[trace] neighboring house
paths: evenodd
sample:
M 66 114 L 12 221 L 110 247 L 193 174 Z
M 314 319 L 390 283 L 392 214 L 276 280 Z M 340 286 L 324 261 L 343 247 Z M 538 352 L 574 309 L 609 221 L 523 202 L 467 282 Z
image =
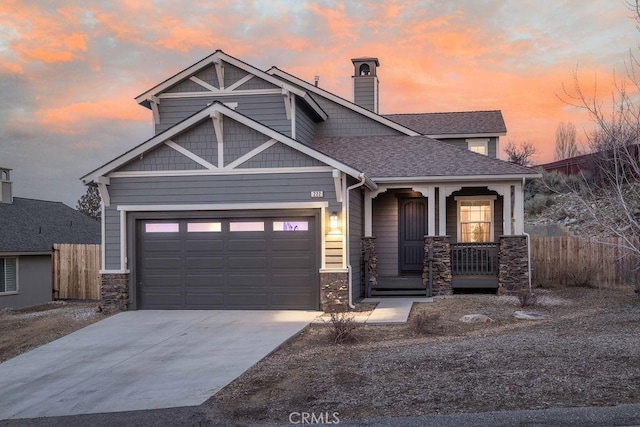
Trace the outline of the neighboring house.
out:
M 138 96 L 135 101 L 152 111 L 156 135 L 81 178 L 85 184 L 98 186 L 103 200 L 103 302 L 125 309 L 342 309 L 365 295 L 448 294 L 456 287 L 520 287 L 528 285 L 527 241 L 523 233 L 523 181 L 540 175 L 536 171 L 496 159 L 506 128 L 500 111 L 383 115 L 378 114 L 377 58 L 354 58 L 354 104 L 275 67 L 265 72 L 220 51 L 216 52 Z
M 100 240 L 100 223 L 59 202 L 13 197 L 12 184 L 10 175 L 11 169 L 0 168 L 0 308 L 18 308 L 52 301 L 52 256 L 54 243 L 71 243 L 98 244 Z

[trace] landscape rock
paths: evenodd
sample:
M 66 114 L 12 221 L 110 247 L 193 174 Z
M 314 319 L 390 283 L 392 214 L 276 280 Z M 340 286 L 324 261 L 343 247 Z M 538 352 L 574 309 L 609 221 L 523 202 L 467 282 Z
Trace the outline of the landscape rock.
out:
M 548 317 L 544 315 L 539 313 L 534 312 L 520 311 L 515 311 L 513 316 L 517 319 L 524 320 L 543 320 L 547 318 Z
M 494 320 L 485 315 L 481 314 L 468 314 L 461 317 L 460 321 L 464 323 L 490 323 Z

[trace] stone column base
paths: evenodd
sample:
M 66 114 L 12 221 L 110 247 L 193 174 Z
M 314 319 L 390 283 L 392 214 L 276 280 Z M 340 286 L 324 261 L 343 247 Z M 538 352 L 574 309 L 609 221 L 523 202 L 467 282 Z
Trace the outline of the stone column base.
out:
M 451 250 L 449 236 L 425 236 L 425 257 L 423 265 L 423 282 L 426 288 L 429 284 L 430 266 L 431 262 L 432 295 L 435 296 L 449 295 L 453 294 L 452 285 Z M 429 252 L 431 248 L 432 260 L 429 260 Z
M 349 308 L 348 272 L 320 272 L 320 294 L 321 310 L 328 313 L 341 312 L 346 312 Z
M 519 236 L 513 236 L 500 236 L 500 244 L 498 256 L 499 269 L 498 284 L 506 290 L 511 292 L 529 288 L 529 283 L 528 254 L 527 237 L 523 235 Z
M 364 237 L 362 240 L 362 255 L 363 265 L 361 277 L 363 278 L 363 282 L 368 282 L 368 286 L 365 290 L 369 290 L 377 287 L 378 274 L 377 269 L 376 239 L 375 237 Z
M 128 298 L 129 274 L 125 273 L 106 273 L 101 275 L 101 297 L 100 304 L 103 310 L 108 311 L 127 311 L 128 307 Z

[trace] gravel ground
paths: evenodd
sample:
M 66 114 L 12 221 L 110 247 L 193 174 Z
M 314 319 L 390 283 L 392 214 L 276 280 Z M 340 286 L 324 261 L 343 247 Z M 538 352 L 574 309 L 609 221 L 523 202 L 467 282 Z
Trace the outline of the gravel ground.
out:
M 631 289 L 560 288 L 537 290 L 538 304 L 527 309 L 546 315 L 546 321 L 526 321 L 514 319 L 513 312 L 521 309 L 516 297 L 487 295 L 458 295 L 437 300 L 430 304 L 415 304 L 408 325 L 381 326 L 365 325 L 357 329 L 358 342 L 348 345 L 336 345 L 329 342 L 329 325 L 313 325 L 254 367 L 208 401 L 228 417 L 247 423 L 287 423 L 290 412 L 339 413 L 342 421 L 384 416 L 398 416 L 588 406 L 603 406 L 640 402 L 640 302 Z M 458 320 L 465 314 L 484 314 L 494 320 L 489 323 L 464 324 Z M 420 334 L 411 327 L 421 312 L 429 322 Z

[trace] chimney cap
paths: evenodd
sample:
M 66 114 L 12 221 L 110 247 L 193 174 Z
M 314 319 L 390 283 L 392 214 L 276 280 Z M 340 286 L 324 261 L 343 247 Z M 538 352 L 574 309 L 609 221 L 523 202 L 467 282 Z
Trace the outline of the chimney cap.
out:
M 357 58 L 352 58 L 351 60 L 354 65 L 357 63 L 366 62 L 374 62 L 376 66 L 380 66 L 380 64 L 378 58 L 374 57 L 361 57 Z

